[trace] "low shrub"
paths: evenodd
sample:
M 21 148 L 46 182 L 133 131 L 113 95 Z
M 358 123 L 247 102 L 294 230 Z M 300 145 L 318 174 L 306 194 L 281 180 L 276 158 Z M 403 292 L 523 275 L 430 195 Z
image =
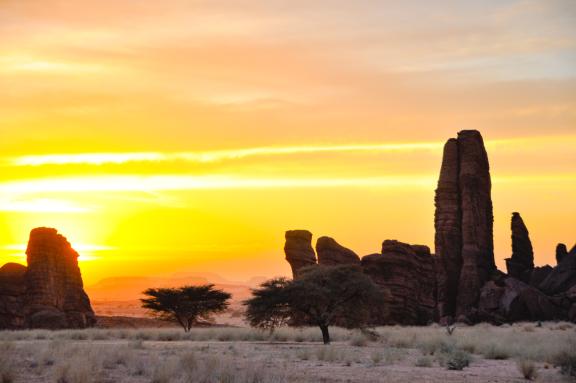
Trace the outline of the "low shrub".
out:
M 560 368 L 562 374 L 571 377 L 576 377 L 576 346 L 569 349 L 559 353 L 554 357 L 554 364 Z
M 417 367 L 432 367 L 433 361 L 431 360 L 433 359 L 428 356 L 424 356 L 420 357 L 416 360 L 415 365 Z
M 486 359 L 501 360 L 505 360 L 509 358 L 510 358 L 510 354 L 505 350 L 495 345 L 491 345 L 485 353 L 483 354 Z
M 361 333 L 357 333 L 352 337 L 350 341 L 350 345 L 358 347 L 364 347 L 368 344 L 369 340 L 365 335 Z
M 463 350 L 457 350 L 450 353 L 446 359 L 446 368 L 449 370 L 461 370 L 469 366 L 472 360 L 471 355 Z
M 536 378 L 538 374 L 537 373 L 537 368 L 534 362 L 529 360 L 519 360 L 517 363 L 517 367 L 519 371 L 525 379 L 530 380 L 532 380 Z

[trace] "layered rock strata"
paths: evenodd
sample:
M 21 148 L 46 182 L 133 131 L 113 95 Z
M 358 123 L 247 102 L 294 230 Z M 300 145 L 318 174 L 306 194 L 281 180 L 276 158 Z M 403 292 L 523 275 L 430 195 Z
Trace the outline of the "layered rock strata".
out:
M 26 253 L 27 255 L 28 268 L 21 265 L 9 267 L 12 271 L 16 270 L 17 277 L 11 282 L 0 283 L 0 307 L 4 307 L 14 300 L 3 298 L 11 291 L 16 292 L 10 296 L 18 300 L 19 306 L 11 305 L 12 309 L 0 311 L 0 315 L 7 312 L 0 320 L 4 328 L 81 328 L 90 327 L 95 324 L 95 316 L 88 297 L 83 288 L 83 283 L 77 259 L 78 255 L 65 238 L 54 229 L 48 228 L 38 228 L 31 231 Z M 0 272 L 0 280 L 7 281 L 5 272 Z
M 435 199 L 436 208 L 435 219 L 435 245 L 440 267 L 438 312 L 441 317 L 452 318 L 465 318 L 472 313 L 477 306 L 481 288 L 491 275 L 496 270 L 493 251 L 493 216 L 491 196 L 491 184 L 489 164 L 482 137 L 478 131 L 466 130 L 458 133 L 458 139 L 449 139 L 444 148 L 444 156 Z

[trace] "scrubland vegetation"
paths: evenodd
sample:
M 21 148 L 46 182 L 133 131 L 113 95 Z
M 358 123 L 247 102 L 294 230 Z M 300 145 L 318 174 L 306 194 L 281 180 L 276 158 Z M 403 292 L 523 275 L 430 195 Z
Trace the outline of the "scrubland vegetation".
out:
M 373 334 L 364 334 L 356 330 L 332 329 L 332 345 L 322 346 L 322 334 L 315 328 L 280 328 L 271 333 L 247 328 L 197 328 L 185 333 L 178 329 L 105 330 L 101 329 L 55 331 L 37 330 L 0 332 L 0 382 L 46 382 L 65 383 L 88 382 L 203 382 L 208 383 L 305 382 L 312 381 L 339 382 L 413 381 L 424 375 L 429 382 L 472 381 L 515 382 L 529 380 L 545 382 L 568 382 L 576 376 L 576 325 L 565 323 L 545 323 L 541 328 L 529 323 L 497 327 L 485 325 L 458 328 L 450 335 L 443 327 L 378 327 Z

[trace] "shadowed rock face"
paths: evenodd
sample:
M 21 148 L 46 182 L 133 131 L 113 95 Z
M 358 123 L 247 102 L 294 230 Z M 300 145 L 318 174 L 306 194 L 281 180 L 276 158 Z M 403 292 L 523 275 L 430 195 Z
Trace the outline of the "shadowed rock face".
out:
M 456 310 L 456 301 L 462 263 L 462 254 L 461 207 L 459 185 L 459 164 L 458 143 L 457 139 L 449 139 L 446 143 L 444 148 L 442 165 L 435 197 L 435 250 L 438 257 L 438 312 L 440 317 L 453 316 Z
M 530 282 L 531 273 L 534 268 L 534 258 L 532 246 L 527 229 L 520 214 L 515 212 L 512 217 L 511 225 L 512 235 L 512 248 L 513 252 L 511 258 L 506 259 L 507 270 L 509 275 L 526 283 Z
M 382 244 L 382 254 L 374 254 L 363 257 L 361 263 L 365 273 L 370 276 L 373 281 L 382 288 L 384 296 L 386 312 L 382 313 L 377 322 L 382 324 L 424 325 L 433 322 L 436 302 L 435 291 L 436 279 L 433 258 L 428 247 L 408 244 L 392 240 L 387 240 Z
M 311 244 L 312 238 L 312 233 L 306 230 L 293 230 L 285 232 L 285 238 L 286 240 L 284 249 L 286 258 L 290 265 L 292 270 L 293 276 L 295 279 L 299 274 L 299 270 L 304 267 L 316 264 L 316 257 Z
M 547 294 L 557 294 L 565 292 L 569 290 L 574 286 L 576 286 L 576 244 L 565 256 L 561 258 L 561 262 L 555 267 L 552 270 L 544 280 L 540 284 L 538 288 Z
M 478 131 L 466 130 L 459 132 L 457 139 L 451 139 L 445 144 L 444 155 L 435 201 L 436 205 L 435 222 L 436 233 L 435 238 L 436 253 L 439 258 L 439 276 L 438 307 L 439 315 L 445 317 L 466 316 L 477 307 L 481 287 L 489 278 L 492 272 L 496 270 L 493 251 L 493 216 L 491 196 L 491 182 L 487 155 L 481 135 Z
M 22 297 L 26 290 L 26 283 L 25 279 L 26 267 L 22 265 L 14 263 L 8 263 L 0 268 L 0 329 L 13 328 L 23 328 L 25 319 L 23 313 Z
M 0 283 L 0 307 L 11 301 L 3 297 L 7 291 L 18 289 L 17 299 L 20 305 L 17 309 L 12 310 L 13 319 L 3 321 L 4 328 L 81 328 L 90 327 L 95 324 L 95 317 L 88 297 L 83 289 L 83 284 L 77 259 L 78 255 L 72 248 L 66 239 L 54 229 L 46 228 L 38 228 L 31 231 L 27 252 L 28 267 L 20 266 L 16 267 L 10 266 L 10 270 L 16 270 L 18 275 L 7 288 Z M 2 271 L 0 278 L 6 280 L 6 274 Z M 7 265 L 1 269 L 4 271 Z
M 556 248 L 556 258 L 557 264 L 560 264 L 565 257 L 566 256 L 568 255 L 568 251 L 566 245 L 562 243 L 559 243 Z
M 318 264 L 330 266 L 332 265 L 353 264 L 360 264 L 360 259 L 356 253 L 351 250 L 340 245 L 333 238 L 324 236 L 319 238 L 318 239 L 316 245 L 316 251 L 318 259 Z

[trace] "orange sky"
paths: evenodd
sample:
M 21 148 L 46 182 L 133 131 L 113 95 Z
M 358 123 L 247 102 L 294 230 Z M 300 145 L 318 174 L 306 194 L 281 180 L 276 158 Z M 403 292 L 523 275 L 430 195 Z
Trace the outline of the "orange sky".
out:
M 487 1 L 480 2 L 424 1 L 241 1 L 55 0 L 30 1 L 0 0 L 0 263 L 23 260 L 23 249 L 30 229 L 37 226 L 56 226 L 82 254 L 82 269 L 87 285 L 110 276 L 163 275 L 185 271 L 211 271 L 233 279 L 290 274 L 282 252 L 284 230 L 297 228 L 310 229 L 316 236 L 329 235 L 363 255 L 378 251 L 384 238 L 433 245 L 433 201 L 443 142 L 461 129 L 479 129 L 485 137 L 492 166 L 496 257 L 499 268 L 511 253 L 509 222 L 512 211 L 521 211 L 533 239 L 537 264 L 553 263 L 555 243 L 576 241 L 576 6 L 572 0 Z

